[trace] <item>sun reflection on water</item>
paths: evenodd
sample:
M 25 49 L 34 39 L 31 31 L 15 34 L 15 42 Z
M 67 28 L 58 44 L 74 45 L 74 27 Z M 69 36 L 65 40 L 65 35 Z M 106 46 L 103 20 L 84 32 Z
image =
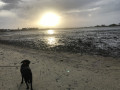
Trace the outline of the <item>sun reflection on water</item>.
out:
M 50 34 L 54 34 L 56 32 L 53 30 L 48 30 L 47 33 Z
M 49 45 L 55 45 L 57 42 L 55 37 L 49 37 L 48 39 L 47 37 L 47 41 Z

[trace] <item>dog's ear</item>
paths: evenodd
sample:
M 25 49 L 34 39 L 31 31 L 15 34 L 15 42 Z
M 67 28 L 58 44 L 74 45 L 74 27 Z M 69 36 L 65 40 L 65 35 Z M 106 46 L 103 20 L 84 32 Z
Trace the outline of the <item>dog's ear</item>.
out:
M 30 64 L 30 61 L 29 60 L 25 60 L 24 59 L 25 63 Z
M 30 61 L 28 60 L 24 60 L 20 63 L 23 63 L 30 64 Z
M 30 61 L 28 61 L 28 64 L 30 64 Z

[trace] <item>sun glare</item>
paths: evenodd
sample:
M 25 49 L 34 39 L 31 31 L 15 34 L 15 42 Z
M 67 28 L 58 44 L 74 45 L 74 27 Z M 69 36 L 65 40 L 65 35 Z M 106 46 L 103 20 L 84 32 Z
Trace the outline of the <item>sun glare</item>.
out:
M 54 30 L 48 30 L 47 33 L 50 34 L 54 34 Z
M 43 15 L 40 21 L 40 25 L 45 26 L 55 26 L 59 23 L 60 19 L 60 18 L 57 14 L 53 13 L 47 13 Z

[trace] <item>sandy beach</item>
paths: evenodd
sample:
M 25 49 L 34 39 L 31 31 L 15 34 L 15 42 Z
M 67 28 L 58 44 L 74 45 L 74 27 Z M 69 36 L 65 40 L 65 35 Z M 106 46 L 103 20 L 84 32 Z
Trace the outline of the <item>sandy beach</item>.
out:
M 20 83 L 21 81 L 20 67 L 21 63 L 20 62 L 25 59 L 29 59 L 31 62 L 30 67 L 32 71 L 33 75 L 33 90 L 120 90 L 120 58 L 104 57 L 103 56 L 79 54 L 60 52 L 61 53 L 56 52 L 52 52 L 48 51 L 49 52 L 42 51 L 38 51 L 31 49 L 15 47 L 1 44 L 0 47 L 0 90 L 26 90 L 26 86 L 25 83 L 21 85 Z

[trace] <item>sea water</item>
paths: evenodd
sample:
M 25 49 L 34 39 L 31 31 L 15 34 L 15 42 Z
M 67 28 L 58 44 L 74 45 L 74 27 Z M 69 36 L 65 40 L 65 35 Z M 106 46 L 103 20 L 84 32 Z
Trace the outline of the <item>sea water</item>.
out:
M 60 51 L 72 52 L 81 53 L 91 53 L 105 55 L 109 55 L 118 56 L 120 53 L 120 27 L 92 27 L 90 28 L 80 28 L 72 29 L 74 28 L 60 29 L 56 29 L 32 30 L 25 30 L 1 32 L 3 34 L 0 34 L 0 42 L 3 43 L 15 45 L 20 46 L 27 47 L 39 50 L 43 50 Z

